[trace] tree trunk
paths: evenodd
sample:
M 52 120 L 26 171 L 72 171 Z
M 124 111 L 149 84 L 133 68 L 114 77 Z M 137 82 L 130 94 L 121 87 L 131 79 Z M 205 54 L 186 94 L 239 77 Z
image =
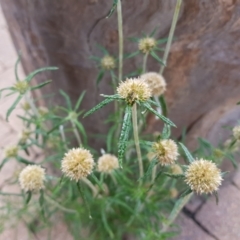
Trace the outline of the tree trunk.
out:
M 177 27 L 175 40 L 171 50 L 167 68 L 164 74 L 168 84 L 166 96 L 169 107 L 169 117 L 179 127 L 173 131 L 176 137 L 180 136 L 182 127 L 186 127 L 193 137 L 199 134 L 203 136 L 210 134 L 212 126 L 230 109 L 225 106 L 233 106 L 240 96 L 238 87 L 240 87 L 240 44 L 238 40 L 240 36 L 240 16 L 239 12 L 240 6 L 240 1 L 234 0 L 214 0 L 210 1 L 202 0 L 185 0 Z M 40 67 L 51 65 L 59 67 L 59 71 L 50 73 L 46 76 L 53 78 L 53 83 L 46 88 L 45 92 L 54 92 L 60 88 L 66 90 L 74 101 L 84 89 L 88 90 L 83 105 L 85 109 L 89 109 L 101 100 L 98 94 L 102 93 L 111 94 L 110 79 L 106 78 L 96 87 L 96 80 L 97 72 L 95 64 L 88 57 L 92 55 L 102 56 L 95 44 L 100 44 L 107 48 L 111 53 L 117 56 L 118 40 L 116 13 L 109 19 L 105 18 L 112 5 L 112 0 L 53 0 L 49 1 L 39 0 L 0 0 L 16 49 L 22 51 L 23 57 L 22 63 L 26 73 Z M 140 37 L 142 32 L 149 34 L 156 26 L 156 37 L 161 38 L 167 36 L 171 22 L 176 0 L 152 0 L 147 1 L 131 0 L 132 1 L 123 0 L 123 11 L 124 33 L 125 37 Z M 108 126 L 102 123 L 111 110 L 110 106 L 93 115 L 83 122 L 89 133 L 105 133 Z M 124 69 L 125 74 L 142 64 L 142 58 L 138 57 L 125 62 Z M 129 42 L 125 39 L 125 53 L 137 51 L 137 44 Z M 148 131 L 160 129 L 159 122 L 151 118 Z M 149 61 L 148 70 L 159 71 L 159 66 L 154 61 Z M 199 127 L 200 118 L 205 120 L 205 128 Z M 209 114 L 214 110 L 218 109 L 218 114 Z M 92 139 L 92 145 L 96 144 L 96 140 Z

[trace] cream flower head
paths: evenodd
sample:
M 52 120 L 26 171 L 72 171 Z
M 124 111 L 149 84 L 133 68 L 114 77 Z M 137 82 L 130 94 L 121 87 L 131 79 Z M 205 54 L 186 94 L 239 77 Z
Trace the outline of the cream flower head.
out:
M 26 129 L 24 130 L 23 130 L 20 136 L 20 140 L 19 140 L 21 144 L 25 144 L 29 138 L 31 134 L 31 131 L 27 129 Z
M 9 147 L 5 149 L 5 157 L 8 158 L 13 158 L 17 156 L 19 148 L 17 147 L 19 146 L 13 146 Z
M 30 104 L 27 102 L 25 102 L 21 104 L 22 109 L 26 111 L 30 110 L 31 108 Z
M 151 96 L 151 91 L 147 83 L 145 82 L 140 78 L 129 78 L 131 79 L 126 79 L 126 81 L 120 83 L 118 88 L 117 89 L 117 93 L 123 98 L 124 98 L 127 103 L 132 106 L 136 101 L 138 101 L 143 102 L 148 100 Z
M 42 106 L 41 105 L 38 109 L 39 114 L 42 116 L 46 116 L 49 112 L 49 111 L 46 107 Z
M 25 80 L 21 81 L 17 81 L 14 85 L 15 90 L 16 90 L 21 94 L 25 94 L 29 88 L 29 85 L 27 81 Z
M 199 194 L 206 193 L 206 194 L 211 193 L 217 191 L 222 181 L 221 171 L 217 168 L 216 164 L 210 161 L 202 159 L 200 159 L 193 162 L 189 165 L 187 170 L 185 174 L 185 181 L 190 187 L 192 191 L 194 191 Z
M 98 160 L 97 168 L 99 172 L 108 173 L 109 173 L 114 170 L 118 168 L 119 168 L 119 163 L 117 157 L 113 155 L 109 154 L 103 154 Z
M 101 59 L 101 65 L 104 70 L 111 70 L 115 68 L 116 67 L 115 60 L 112 56 L 107 55 L 105 56 Z
M 170 166 L 171 173 L 175 175 L 178 175 L 183 174 L 183 171 L 181 167 L 177 164 L 174 164 Z
M 153 151 L 155 152 L 160 164 L 163 165 L 168 165 L 172 164 L 176 161 L 178 156 L 179 156 L 177 144 L 172 140 L 170 139 L 165 139 L 163 140 L 158 141 L 160 142 L 155 142 L 153 145 Z
M 45 169 L 37 165 L 29 165 L 23 169 L 19 175 L 19 182 L 22 189 L 27 192 L 30 191 L 39 191 L 39 190 L 44 188 L 45 174 Z
M 236 126 L 235 126 L 232 131 L 233 131 L 233 135 L 236 140 L 240 140 L 240 125 Z
M 154 72 L 150 72 L 143 74 L 141 77 L 148 85 L 151 90 L 153 96 L 159 96 L 163 94 L 166 90 L 166 82 L 162 75 L 159 74 Z
M 155 46 L 156 48 L 157 43 L 155 39 L 151 37 L 146 37 L 144 38 L 143 38 L 139 40 L 139 44 L 138 47 L 141 52 L 145 54 L 150 52 Z
M 66 153 L 62 161 L 61 165 L 61 169 L 64 174 L 72 180 L 78 181 L 83 178 L 87 177 L 92 171 L 94 166 L 94 162 L 93 157 L 89 150 L 87 150 L 83 148 L 73 148 Z

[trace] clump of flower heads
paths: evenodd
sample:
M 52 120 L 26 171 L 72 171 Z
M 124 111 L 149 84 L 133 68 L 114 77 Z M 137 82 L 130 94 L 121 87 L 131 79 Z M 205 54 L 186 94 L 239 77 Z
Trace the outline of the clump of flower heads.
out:
M 154 72 L 150 72 L 142 75 L 141 77 L 148 85 L 151 90 L 152 94 L 152 95 L 156 96 L 160 96 L 161 95 L 166 91 L 166 82 L 162 75 L 159 74 Z
M 157 43 L 157 42 L 154 38 L 150 37 L 146 37 L 139 40 L 139 42 L 138 47 L 141 52 L 145 54 L 148 53 L 156 47 Z
M 127 103 L 128 104 L 132 106 L 136 101 L 138 101 L 143 102 L 148 100 L 151 96 L 151 91 L 147 83 L 145 82 L 140 78 L 130 78 L 125 81 L 120 83 L 119 87 L 117 88 L 117 92 Z
M 240 125 L 236 126 L 235 126 L 232 131 L 233 131 L 233 135 L 236 140 L 240 140 Z
M 89 150 L 87 150 L 83 148 L 73 148 L 66 153 L 61 163 L 61 169 L 65 176 L 69 177 L 71 180 L 75 180 L 76 182 L 83 178 L 87 177 L 92 171 L 94 166 L 94 162 L 93 157 Z
M 101 60 L 101 67 L 105 70 L 113 70 L 116 66 L 115 59 L 111 56 L 108 55 L 104 56 Z
M 21 187 L 25 192 L 32 191 L 38 191 L 44 188 L 45 174 L 45 169 L 40 166 L 36 165 L 29 165 L 23 169 L 19 175 L 19 182 Z
M 107 173 L 111 173 L 114 170 L 119 168 L 119 163 L 117 157 L 113 155 L 109 154 L 103 154 L 98 160 L 97 168 L 99 172 Z
M 25 80 L 21 81 L 19 81 L 14 84 L 14 89 L 20 93 L 20 94 L 24 94 L 28 91 L 29 87 L 29 85 L 27 81 Z
M 170 139 L 163 139 L 165 140 L 161 140 L 158 142 L 153 143 L 153 150 L 156 154 L 156 156 L 158 160 L 161 165 L 168 165 L 172 164 L 176 161 L 178 156 L 179 156 L 177 144 L 172 140 Z
M 216 164 L 210 161 L 202 159 L 200 159 L 191 163 L 186 171 L 185 176 L 185 182 L 190 186 L 191 190 L 197 193 L 198 194 L 206 193 L 207 194 L 211 193 L 216 192 L 221 184 L 222 180 L 221 171 L 217 168 Z
M 17 147 L 19 146 L 12 146 L 5 149 L 5 154 L 6 158 L 12 158 L 17 157 L 19 148 Z

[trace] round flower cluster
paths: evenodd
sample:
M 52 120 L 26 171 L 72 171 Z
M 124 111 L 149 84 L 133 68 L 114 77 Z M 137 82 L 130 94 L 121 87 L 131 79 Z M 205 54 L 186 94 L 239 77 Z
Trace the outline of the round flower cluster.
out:
M 29 165 L 22 170 L 19 176 L 19 182 L 22 189 L 27 192 L 30 191 L 39 191 L 39 190 L 44 188 L 45 174 L 45 169 L 37 165 Z
M 108 55 L 106 56 L 104 56 L 101 60 L 101 65 L 104 70 L 111 70 L 115 68 L 116 67 L 115 60 L 114 58 Z
M 13 147 L 9 147 L 5 149 L 5 154 L 6 158 L 13 158 L 17 156 L 19 148 L 17 147 L 19 146 L 11 146 Z
M 156 47 L 157 43 L 155 39 L 151 37 L 147 37 L 143 38 L 139 40 L 139 44 L 138 47 L 141 52 L 145 54 L 148 53 Z
M 240 140 L 240 125 L 236 126 L 235 126 L 232 131 L 233 131 L 233 135 L 236 140 Z
M 49 111 L 46 107 L 40 106 L 38 109 L 39 114 L 43 117 L 47 115 L 49 112 Z
M 131 106 L 137 101 L 143 102 L 148 100 L 151 96 L 151 91 L 147 83 L 145 82 L 140 78 L 129 78 L 131 79 L 126 79 L 126 81 L 120 83 L 119 87 L 117 89 L 117 93 Z
M 190 187 L 192 191 L 194 191 L 199 194 L 206 193 L 206 194 L 211 193 L 217 191 L 222 181 L 221 171 L 217 168 L 216 164 L 210 161 L 202 159 L 200 159 L 191 163 L 188 168 L 185 174 L 185 181 Z
M 93 157 L 89 150 L 87 150 L 83 148 L 73 148 L 66 153 L 62 161 L 61 165 L 61 169 L 64 174 L 72 180 L 78 181 L 83 178 L 87 177 L 92 171 L 94 166 L 94 162 Z
M 108 173 L 109 173 L 114 170 L 118 168 L 119 168 L 119 163 L 117 157 L 113 155 L 109 154 L 105 154 L 103 155 L 98 159 L 98 163 L 97 168 L 99 172 Z
M 20 140 L 19 140 L 21 144 L 25 144 L 29 138 L 31 134 L 31 131 L 27 130 L 23 130 L 20 136 Z
M 154 72 L 150 72 L 142 75 L 141 77 L 148 85 L 151 90 L 153 96 L 159 96 L 163 94 L 166 90 L 166 82 L 164 78 L 159 74 Z
M 153 145 L 153 151 L 155 152 L 160 164 L 163 165 L 168 165 L 172 164 L 176 161 L 178 156 L 179 156 L 177 144 L 172 140 L 170 139 L 165 139 L 163 140 L 158 141 L 160 142 L 155 142 Z
M 14 84 L 14 86 L 15 90 L 16 90 L 21 94 L 25 94 L 29 88 L 29 85 L 27 81 L 25 80 L 21 81 L 19 81 Z

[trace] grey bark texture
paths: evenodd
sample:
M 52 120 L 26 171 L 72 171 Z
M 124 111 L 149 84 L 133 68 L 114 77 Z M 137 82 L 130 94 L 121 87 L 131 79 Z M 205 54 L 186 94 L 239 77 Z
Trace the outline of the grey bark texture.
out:
M 174 132 L 176 137 L 180 136 L 182 127 L 186 127 L 192 140 L 198 135 L 211 138 L 211 130 L 215 123 L 230 111 L 240 97 L 239 91 L 240 83 L 240 44 L 239 40 L 240 34 L 240 1 L 236 0 L 184 0 L 181 13 L 175 35 L 176 37 L 172 47 L 167 67 L 164 73 L 168 86 L 166 97 L 169 107 L 169 117 L 178 127 Z M 83 105 L 85 109 L 89 109 L 101 100 L 100 93 L 111 94 L 110 80 L 107 76 L 97 87 L 95 83 L 97 74 L 96 65 L 89 59 L 90 55 L 102 56 L 95 44 L 100 44 L 107 48 L 109 52 L 117 56 L 118 40 L 116 13 L 109 19 L 105 18 L 112 4 L 110 0 L 13 0 L 0 0 L 16 49 L 22 51 L 23 55 L 22 63 L 25 71 L 29 72 L 37 68 L 50 65 L 59 67 L 59 71 L 50 73 L 44 76 L 52 79 L 53 83 L 46 88 L 44 93 L 56 92 L 60 88 L 69 93 L 74 101 L 78 97 L 82 90 L 88 90 Z M 176 0 L 130 0 L 122 0 L 123 6 L 123 13 L 124 33 L 125 37 L 140 37 L 144 33 L 149 34 L 156 26 L 156 38 L 167 37 L 170 26 Z M 83 121 L 89 133 L 105 133 L 108 127 L 102 123 L 111 110 L 111 105 Z M 124 68 L 124 74 L 142 65 L 142 57 L 125 61 Z M 149 117 L 148 131 L 160 130 L 161 124 L 153 117 Z M 125 53 L 137 51 L 137 45 L 130 42 L 125 38 Z M 148 70 L 159 71 L 159 66 L 153 61 L 149 61 Z M 92 139 L 92 145 L 96 144 L 98 140 Z M 237 118 L 238 110 L 236 114 L 230 119 Z M 42 74 L 37 80 L 43 79 Z M 56 97 L 56 102 L 62 101 Z

